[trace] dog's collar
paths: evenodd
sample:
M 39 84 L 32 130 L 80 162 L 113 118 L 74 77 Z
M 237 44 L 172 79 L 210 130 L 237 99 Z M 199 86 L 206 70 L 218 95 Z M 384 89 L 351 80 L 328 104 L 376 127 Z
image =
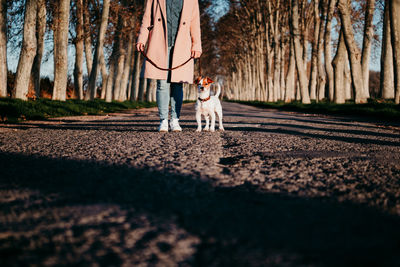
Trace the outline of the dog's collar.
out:
M 203 99 L 199 97 L 198 99 L 202 102 L 206 102 L 206 101 L 210 100 L 210 96 L 206 97 L 208 98 Z

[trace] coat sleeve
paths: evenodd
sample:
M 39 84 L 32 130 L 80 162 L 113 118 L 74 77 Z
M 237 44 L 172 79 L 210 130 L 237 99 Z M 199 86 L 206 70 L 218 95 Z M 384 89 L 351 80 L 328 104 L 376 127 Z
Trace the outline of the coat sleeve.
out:
M 149 28 L 152 20 L 151 18 L 152 10 L 152 6 L 153 0 L 147 0 L 146 3 L 145 11 L 143 16 L 142 23 L 140 28 L 138 37 L 137 42 L 138 43 L 146 44 L 148 39 L 149 33 Z
M 199 8 L 198 0 L 193 1 L 195 2 L 194 7 L 192 13 L 192 18 L 190 28 L 191 37 L 192 41 L 192 51 L 197 51 L 202 52 L 201 37 L 200 19 L 200 15 Z

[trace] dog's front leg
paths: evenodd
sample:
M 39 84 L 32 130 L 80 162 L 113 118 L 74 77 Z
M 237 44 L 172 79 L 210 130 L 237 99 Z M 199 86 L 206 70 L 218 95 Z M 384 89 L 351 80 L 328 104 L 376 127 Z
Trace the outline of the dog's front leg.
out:
M 209 114 L 205 115 L 205 119 L 206 123 L 204 129 L 204 131 L 209 131 L 209 115 L 207 115 Z
M 210 114 L 211 118 L 211 125 L 210 130 L 211 132 L 215 132 L 215 123 L 216 117 L 215 112 L 213 112 Z
M 196 114 L 196 119 L 198 127 L 197 128 L 196 132 L 201 132 L 202 128 L 201 130 L 201 114 L 202 113 L 198 112 Z

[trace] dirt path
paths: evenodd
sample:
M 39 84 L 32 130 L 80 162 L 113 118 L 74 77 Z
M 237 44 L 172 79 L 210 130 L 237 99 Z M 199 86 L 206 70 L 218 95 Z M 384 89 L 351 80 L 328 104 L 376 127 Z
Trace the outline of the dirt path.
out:
M 21 124 L 0 125 L 0 266 L 39 265 L 150 266 L 400 266 L 400 131 L 396 128 L 382 127 L 366 122 L 358 122 L 347 119 L 264 110 L 231 103 L 224 103 L 225 132 L 195 133 L 194 105 L 185 105 L 181 120 L 183 133 L 157 133 L 158 117 L 155 110 L 142 110 L 102 117 L 94 116 L 65 118 L 44 122 L 28 122 Z

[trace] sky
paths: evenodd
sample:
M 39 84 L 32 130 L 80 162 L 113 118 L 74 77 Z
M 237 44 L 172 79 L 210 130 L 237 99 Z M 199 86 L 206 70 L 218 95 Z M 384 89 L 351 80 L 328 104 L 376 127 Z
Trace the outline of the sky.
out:
M 215 20 L 219 20 L 218 19 L 229 11 L 229 4 L 227 0 L 213 0 L 211 5 L 208 11 L 213 16 Z

